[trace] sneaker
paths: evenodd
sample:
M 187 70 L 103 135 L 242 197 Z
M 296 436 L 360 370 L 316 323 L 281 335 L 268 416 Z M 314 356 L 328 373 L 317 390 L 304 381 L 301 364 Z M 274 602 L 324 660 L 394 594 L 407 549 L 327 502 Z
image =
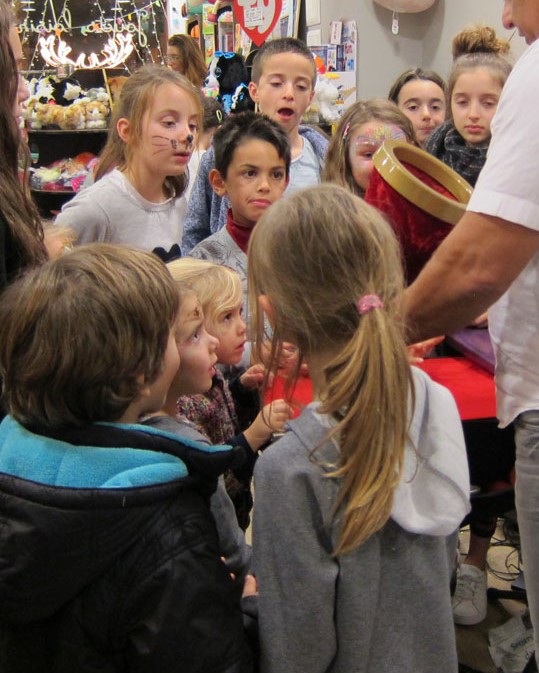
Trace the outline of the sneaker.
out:
M 453 617 L 456 624 L 465 625 L 474 625 L 479 623 L 484 620 L 487 614 L 487 576 L 485 572 L 472 565 L 462 563 L 457 572 L 457 578 L 455 590 L 452 600 Z

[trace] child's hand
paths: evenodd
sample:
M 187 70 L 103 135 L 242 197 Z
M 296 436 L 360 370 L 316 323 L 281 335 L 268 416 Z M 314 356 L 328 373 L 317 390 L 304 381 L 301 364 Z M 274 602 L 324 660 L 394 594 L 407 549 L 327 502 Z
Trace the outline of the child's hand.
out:
M 423 362 L 424 357 L 437 345 L 443 341 L 445 337 L 443 336 L 438 336 L 427 340 L 410 345 L 407 347 L 408 357 L 411 364 L 417 364 Z
M 244 435 L 252 450 L 256 451 L 264 444 L 270 440 L 273 432 L 282 432 L 286 422 L 292 417 L 292 408 L 284 400 L 280 399 L 267 404 L 257 416 L 249 428 L 244 431 Z
M 266 367 L 262 364 L 257 364 L 248 368 L 240 377 L 240 382 L 242 386 L 250 390 L 260 388 L 263 383 L 266 372 Z M 268 385 L 271 385 L 273 380 L 273 374 L 270 373 L 268 377 Z

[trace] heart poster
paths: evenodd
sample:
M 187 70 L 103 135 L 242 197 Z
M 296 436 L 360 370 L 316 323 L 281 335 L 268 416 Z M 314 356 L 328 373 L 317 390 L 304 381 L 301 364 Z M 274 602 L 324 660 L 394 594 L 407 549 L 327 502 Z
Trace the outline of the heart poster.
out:
M 258 48 L 264 43 L 275 27 L 282 11 L 282 0 L 234 0 L 234 14 L 238 22 L 243 30 Z

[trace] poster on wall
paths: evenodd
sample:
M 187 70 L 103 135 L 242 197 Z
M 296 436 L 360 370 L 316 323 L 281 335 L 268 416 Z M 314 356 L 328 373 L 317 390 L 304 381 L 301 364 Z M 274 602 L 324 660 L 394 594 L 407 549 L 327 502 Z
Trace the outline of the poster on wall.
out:
M 298 31 L 299 9 L 299 0 L 234 0 L 234 15 L 240 30 L 240 36 L 236 38 L 236 45 L 241 47 L 242 53 L 249 53 L 250 49 L 260 47 L 265 41 L 283 37 L 296 37 Z
M 185 18 L 182 13 L 182 7 L 184 4 L 184 0 L 167 0 L 166 7 L 168 34 L 169 36 L 179 34 L 186 34 L 187 23 Z
M 24 0 L 20 5 L 20 14 L 19 32 L 30 70 L 41 70 L 45 68 L 90 69 L 125 67 L 128 71 L 148 62 L 164 63 L 164 47 L 161 43 L 166 31 L 166 17 L 164 0 L 99 0 L 89 3 L 72 0 Z

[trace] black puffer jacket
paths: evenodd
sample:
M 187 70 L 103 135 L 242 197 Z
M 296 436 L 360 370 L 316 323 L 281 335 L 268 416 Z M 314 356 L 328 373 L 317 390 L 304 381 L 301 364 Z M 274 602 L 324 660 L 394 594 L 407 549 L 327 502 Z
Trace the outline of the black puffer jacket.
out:
M 180 673 L 243 673 L 251 670 L 250 656 L 244 637 L 238 591 L 220 559 L 217 532 L 207 504 L 218 474 L 233 463 L 236 453 L 228 447 L 209 447 L 183 444 L 175 437 L 144 426 L 94 426 L 51 437 L 30 433 L 8 416 L 0 426 L 0 670 L 4 673 Z

